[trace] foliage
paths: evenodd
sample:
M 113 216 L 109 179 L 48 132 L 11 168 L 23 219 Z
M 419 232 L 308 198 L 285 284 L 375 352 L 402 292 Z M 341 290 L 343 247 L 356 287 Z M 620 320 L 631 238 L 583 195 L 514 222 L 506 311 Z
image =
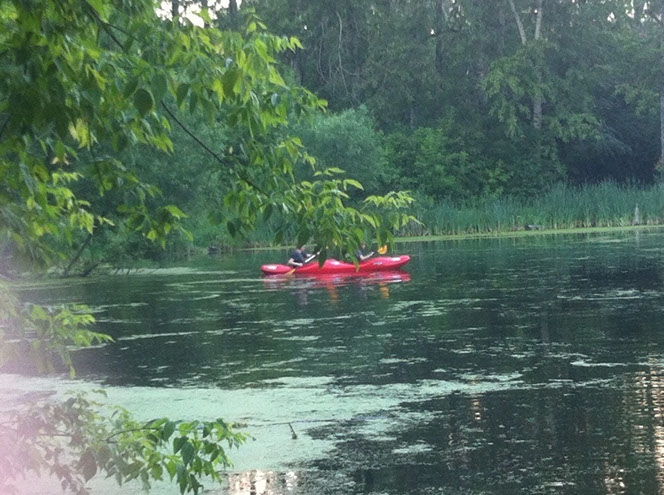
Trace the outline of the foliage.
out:
M 356 251 L 367 238 L 375 237 L 376 242 L 380 245 L 393 243 L 395 231 L 411 222 L 418 223 L 417 219 L 403 210 L 414 201 L 406 192 L 391 192 L 384 196 L 369 196 L 363 200 L 359 208 L 344 206 L 344 201 L 349 199 L 348 191 L 352 189 L 363 189 L 362 185 L 356 180 L 333 178 L 338 174 L 344 173 L 341 169 L 330 168 L 314 174 L 319 180 L 303 181 L 290 196 L 292 203 L 285 206 L 296 212 L 297 226 L 295 233 L 295 238 L 298 245 L 307 244 L 313 236 L 317 241 L 316 249 L 321 251 L 321 264 L 326 258 L 328 252 L 339 252 L 338 246 L 348 246 Z M 276 241 L 281 242 L 286 225 L 278 227 Z M 266 210 L 267 221 L 271 210 Z
M 324 105 L 310 93 L 298 87 L 288 87 L 277 71 L 274 55 L 297 48 L 298 40 L 271 36 L 263 32 L 260 22 L 250 17 L 246 35 L 199 28 L 189 24 L 155 29 L 156 18 L 150 1 L 124 4 L 117 8 L 105 3 L 80 5 L 75 1 L 31 4 L 16 3 L 4 16 L 3 57 L 8 67 L 1 91 L 9 96 L 0 109 L 6 117 L 0 153 L 4 175 L 3 217 L 12 220 L 4 223 L 3 235 L 21 249 L 46 235 L 71 237 L 72 231 L 83 228 L 92 234 L 95 226 L 112 223 L 105 215 L 94 212 L 96 195 L 115 194 L 123 199 L 114 210 L 130 229 L 142 232 L 148 239 L 164 241 L 171 232 L 180 229 L 184 213 L 174 205 L 151 208 L 159 190 L 140 181 L 137 169 L 130 169 L 115 157 L 133 143 L 142 143 L 169 152 L 173 144 L 168 134 L 172 123 L 180 122 L 173 113 L 175 108 L 199 109 L 208 120 L 223 118 L 223 123 L 238 129 L 239 147 L 212 154 L 217 166 L 224 166 L 229 189 L 225 204 L 234 206 L 236 218 L 228 223 L 232 232 L 247 233 L 260 213 L 271 202 L 273 190 L 289 190 L 293 165 L 301 160 L 313 162 L 296 138 L 280 137 L 276 127 L 285 125 L 288 114 L 298 116 Z M 79 198 L 73 193 L 71 184 L 84 178 L 91 183 Z M 27 70 L 34 83 L 26 87 L 23 75 Z M 48 30 L 35 20 L 40 18 L 49 19 Z M 95 43 L 100 36 L 104 45 Z
M 207 168 L 224 188 L 213 196 L 211 218 L 234 235 L 247 236 L 260 217 L 267 219 L 275 209 L 283 222 L 276 239 L 289 227 L 299 239 L 315 239 L 319 246 L 351 253 L 366 236 L 390 243 L 394 230 L 413 219 L 404 209 L 413 201 L 405 192 L 367 197 L 362 208 L 348 206 L 348 187 L 363 189 L 358 181 L 338 178 L 339 169 L 318 170 L 315 182 L 297 182 L 293 172 L 300 164 L 315 167 L 315 161 L 305 150 L 300 139 L 287 133 L 287 123 L 322 109 L 326 104 L 304 88 L 287 84 L 280 73 L 277 58 L 302 46 L 296 38 L 270 35 L 257 17 L 249 12 L 243 33 L 196 26 L 189 19 L 162 20 L 156 16 L 157 3 L 150 0 L 15 0 L 0 6 L 0 253 L 14 265 L 19 254 L 49 267 L 55 258 L 72 256 L 67 265 L 71 267 L 95 237 L 104 239 L 108 229 L 163 245 L 174 231 L 189 235 L 183 225 L 187 215 L 175 204 L 162 204 L 162 190 L 144 180 L 146 175 L 158 176 L 156 159 L 145 165 L 132 151 L 150 147 L 163 154 L 174 153 L 173 126 L 205 152 L 205 164 L 189 162 L 160 184 L 168 195 L 180 199 L 201 183 L 181 179 Z M 115 476 L 119 484 L 138 477 L 147 486 L 151 480 L 161 479 L 165 469 L 183 491 L 199 492 L 203 476 L 219 481 L 219 470 L 230 463 L 220 443 L 236 446 L 245 439 L 224 423 L 176 423 L 166 419 L 139 425 L 122 409 L 106 415 L 103 406 L 80 396 L 64 403 L 51 403 L 12 415 L 6 423 L 8 482 L 28 470 L 49 470 L 68 489 L 85 493 L 85 482 L 99 470 Z M 108 342 L 110 337 L 88 329 L 94 320 L 83 307 L 46 308 L 25 304 L 4 294 L 0 347 L 5 354 L 2 369 L 11 369 L 31 351 L 37 366 L 56 371 L 55 357 L 73 370 L 69 348 Z M 206 127 L 228 139 L 206 144 Z M 202 123 L 188 128 L 183 112 Z M 205 10 L 200 14 L 207 25 L 213 22 Z M 188 158 L 203 161 L 201 154 Z M 11 275 L 12 266 L 2 268 Z
M 391 171 L 388 170 L 381 135 L 375 128 L 375 123 L 365 107 L 361 107 L 332 114 L 320 114 L 299 123 L 293 131 L 299 136 L 309 153 L 316 158 L 318 164 L 323 167 L 341 167 L 353 178 L 359 181 L 369 193 L 382 193 L 388 191 L 392 183 Z M 311 178 L 312 172 L 310 168 L 297 171 L 307 178 Z
M 207 422 L 174 422 L 162 417 L 142 424 L 134 421 L 127 410 L 117 407 L 109 407 L 85 395 L 77 394 L 61 402 L 47 401 L 32 404 L 27 410 L 15 411 L 0 426 L 4 441 L 0 453 L 1 470 L 3 477 L 0 486 L 5 494 L 13 489 L 2 483 L 17 477 L 27 469 L 38 473 L 45 470 L 59 482 L 64 491 L 81 494 L 89 493 L 85 484 L 97 474 L 114 477 L 119 485 L 135 479 L 140 480 L 145 490 L 150 488 L 152 480 L 169 479 L 176 482 L 182 494 L 189 491 L 198 492 L 202 487 L 199 479 L 204 476 L 216 481 L 221 482 L 219 470 L 231 465 L 223 446 L 229 448 L 238 447 L 247 437 L 234 431 L 232 426 L 220 419 Z
M 414 133 L 398 132 L 390 134 L 386 139 L 388 159 L 396 168 L 397 183 L 402 187 L 417 191 L 433 198 L 466 199 L 482 195 L 492 195 L 501 192 L 508 179 L 507 173 L 503 166 L 488 162 L 481 149 L 475 146 L 476 142 L 472 135 L 460 136 L 455 132 L 452 119 L 446 119 L 433 128 L 425 127 L 418 128 Z
M 536 194 L 552 182 L 599 182 L 607 179 L 653 181 L 659 152 L 658 127 L 661 62 L 661 2 L 613 0 L 594 2 L 544 1 L 539 36 L 536 40 L 537 0 L 512 0 L 526 37 L 522 37 L 509 1 L 492 2 L 437 0 L 418 2 L 338 2 L 333 5 L 321 0 L 253 0 L 244 2 L 264 14 L 274 32 L 300 35 L 307 50 L 287 58 L 304 84 L 327 98 L 334 110 L 366 107 L 387 137 L 387 171 L 406 176 L 407 187 L 421 195 L 453 199 L 499 194 L 526 196 Z M 442 137 L 432 130 L 451 117 L 454 131 L 444 124 Z M 535 102 L 541 103 L 541 120 L 535 123 Z

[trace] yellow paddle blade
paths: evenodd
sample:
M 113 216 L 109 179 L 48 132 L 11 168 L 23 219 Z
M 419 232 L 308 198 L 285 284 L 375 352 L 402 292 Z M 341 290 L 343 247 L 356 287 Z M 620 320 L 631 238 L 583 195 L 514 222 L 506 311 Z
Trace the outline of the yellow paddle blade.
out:
M 383 245 L 376 251 L 380 254 L 385 254 L 387 251 L 387 245 Z

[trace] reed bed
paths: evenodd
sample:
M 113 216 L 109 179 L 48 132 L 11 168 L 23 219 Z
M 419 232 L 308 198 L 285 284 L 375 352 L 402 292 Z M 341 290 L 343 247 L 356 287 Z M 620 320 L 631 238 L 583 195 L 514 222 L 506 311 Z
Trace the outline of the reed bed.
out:
M 599 184 L 576 187 L 560 184 L 532 199 L 520 199 L 509 197 L 479 200 L 458 204 L 446 201 L 434 202 L 430 200 L 419 200 L 415 209 L 415 213 L 424 226 L 409 226 L 399 235 L 445 235 L 501 232 L 532 229 L 559 229 L 664 224 L 664 184 L 657 184 L 649 187 L 633 184 L 620 184 L 613 182 L 604 182 Z

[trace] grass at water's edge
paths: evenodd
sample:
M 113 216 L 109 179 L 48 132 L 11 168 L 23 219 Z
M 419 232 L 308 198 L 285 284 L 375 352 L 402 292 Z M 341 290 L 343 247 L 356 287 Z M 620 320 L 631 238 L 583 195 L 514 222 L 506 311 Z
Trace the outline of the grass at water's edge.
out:
M 425 242 L 459 240 L 510 238 L 555 235 L 616 233 L 624 232 L 664 229 L 664 224 L 652 225 L 619 226 L 609 227 L 583 227 L 560 229 L 505 231 L 482 233 L 474 233 L 397 237 L 394 244 L 406 244 L 416 242 Z M 34 283 L 64 283 L 68 281 L 74 283 L 85 283 L 85 279 L 77 277 L 63 277 L 53 274 L 43 274 L 38 277 L 28 274 L 14 280 L 5 280 L 4 284 L 25 289 Z M 148 260 L 138 260 L 133 263 L 129 263 L 121 267 L 105 266 L 101 269 L 102 274 L 109 275 L 127 273 L 138 273 L 143 270 L 155 269 L 165 266 L 172 266 L 173 261 L 163 262 Z M 238 248 L 228 252 L 222 252 L 214 256 L 223 256 L 231 252 L 254 252 L 281 250 L 292 248 L 293 246 L 279 245 L 281 246 L 267 246 Z M 200 259 L 209 257 L 201 253 L 196 257 Z M 0 279 L 0 283 L 4 281 Z
M 448 234 L 442 235 L 404 236 L 395 238 L 395 244 L 409 243 L 414 242 L 427 242 L 453 240 L 477 239 L 505 238 L 550 235 L 558 235 L 604 233 L 616 233 L 624 231 L 651 230 L 664 229 L 664 224 L 655 224 L 651 225 L 642 225 L 626 226 L 622 225 L 606 227 L 579 227 L 560 229 L 525 230 L 513 231 L 503 231 L 479 233 Z M 250 247 L 240 249 L 240 251 L 264 251 L 281 250 L 293 247 L 293 246 L 279 245 L 281 246 L 272 246 Z
M 622 225 L 603 227 L 578 227 L 554 229 L 527 230 L 474 233 L 452 234 L 399 237 L 395 239 L 395 243 L 423 242 L 432 241 L 455 240 L 490 238 L 519 237 L 550 235 L 560 235 L 590 233 L 608 233 L 626 231 L 660 229 L 664 228 L 664 224 L 655 224 L 651 225 L 642 225 L 626 226 Z

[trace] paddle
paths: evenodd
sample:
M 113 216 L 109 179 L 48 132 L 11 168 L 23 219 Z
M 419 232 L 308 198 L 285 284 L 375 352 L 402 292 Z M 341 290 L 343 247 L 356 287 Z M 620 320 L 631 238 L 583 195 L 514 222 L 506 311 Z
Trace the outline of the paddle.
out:
M 386 254 L 387 250 L 387 245 L 383 245 L 377 250 L 378 254 Z

